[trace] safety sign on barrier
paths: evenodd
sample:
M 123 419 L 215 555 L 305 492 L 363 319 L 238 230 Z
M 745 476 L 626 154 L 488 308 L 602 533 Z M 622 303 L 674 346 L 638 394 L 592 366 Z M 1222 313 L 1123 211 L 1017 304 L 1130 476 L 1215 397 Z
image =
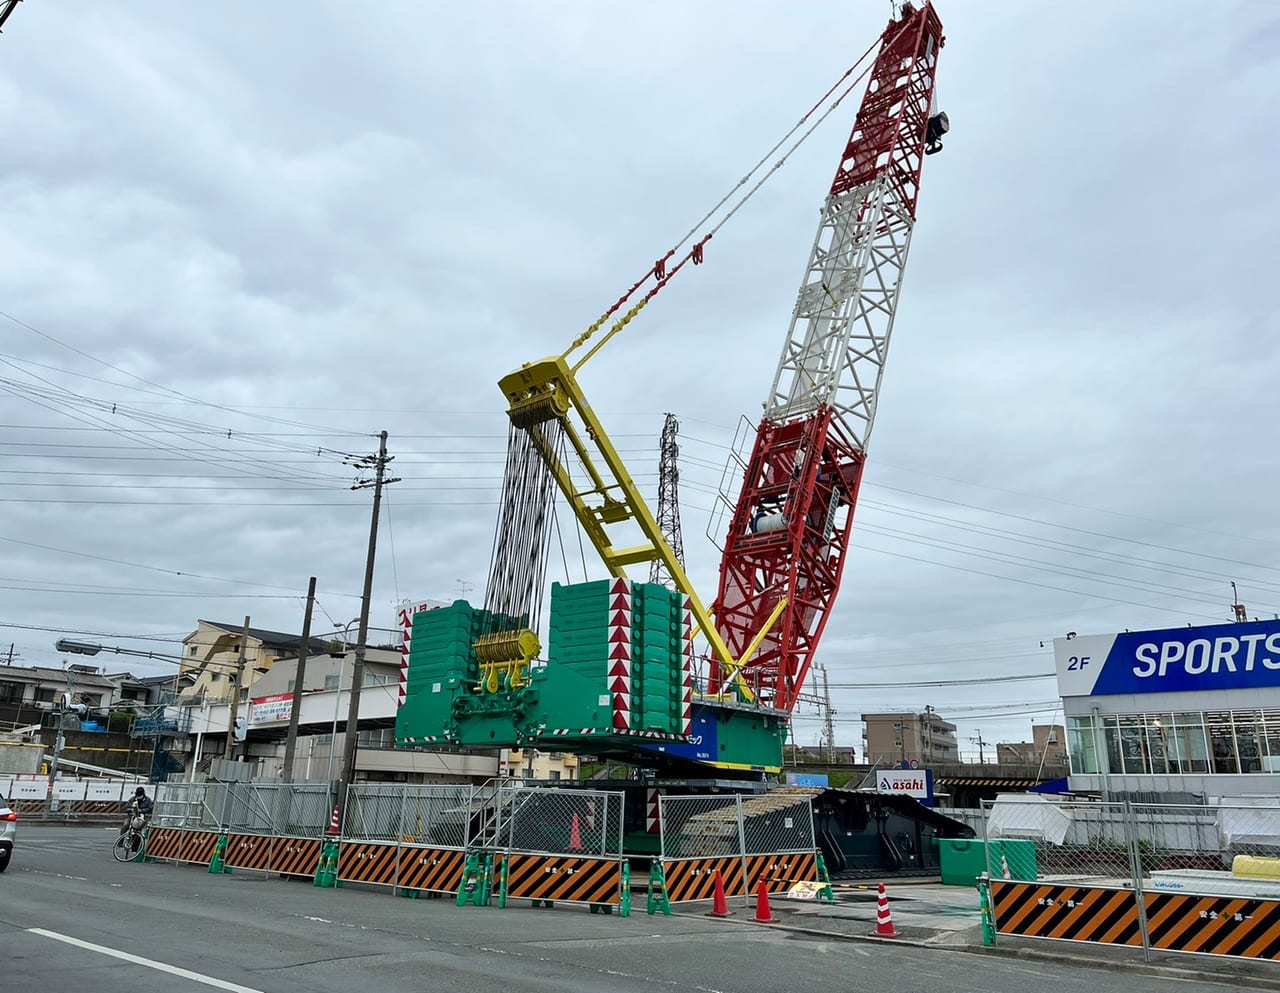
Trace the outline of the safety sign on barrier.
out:
M 601 904 L 619 903 L 621 882 L 621 860 L 614 859 L 517 853 L 513 852 L 506 857 L 506 891 L 509 898 Z
M 183 837 L 184 832 L 168 828 L 153 828 L 148 831 L 146 842 L 146 855 L 152 858 L 176 861 L 180 860 Z

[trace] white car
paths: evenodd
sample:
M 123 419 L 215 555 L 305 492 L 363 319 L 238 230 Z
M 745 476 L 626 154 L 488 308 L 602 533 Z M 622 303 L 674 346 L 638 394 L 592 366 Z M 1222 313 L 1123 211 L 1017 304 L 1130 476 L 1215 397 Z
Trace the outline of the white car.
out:
M 0 794 L 0 872 L 4 872 L 10 862 L 16 835 L 16 823 L 18 815 L 9 806 L 8 802 L 4 796 Z

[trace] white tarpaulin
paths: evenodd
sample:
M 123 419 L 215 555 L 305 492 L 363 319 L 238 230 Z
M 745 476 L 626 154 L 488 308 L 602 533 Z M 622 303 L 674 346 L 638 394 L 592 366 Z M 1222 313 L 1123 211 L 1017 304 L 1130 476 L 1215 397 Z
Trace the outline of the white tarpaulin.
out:
M 1238 844 L 1248 844 L 1280 846 L 1280 797 L 1231 797 L 1232 807 L 1220 807 L 1218 815 L 1218 828 L 1222 850 Z
M 996 799 L 990 813 L 987 826 L 988 838 L 1025 838 L 1040 839 L 1058 845 L 1062 844 L 1071 825 L 1072 819 L 1070 812 L 1046 797 L 1033 794 L 999 794 Z

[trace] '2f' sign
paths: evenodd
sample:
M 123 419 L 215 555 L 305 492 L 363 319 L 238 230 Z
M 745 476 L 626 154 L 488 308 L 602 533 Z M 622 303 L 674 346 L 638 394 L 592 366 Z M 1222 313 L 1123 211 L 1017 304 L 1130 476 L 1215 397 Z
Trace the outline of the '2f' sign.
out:
M 1068 671 L 1081 671 L 1088 667 L 1091 660 L 1091 656 L 1085 656 L 1081 657 L 1073 656 L 1068 659 Z

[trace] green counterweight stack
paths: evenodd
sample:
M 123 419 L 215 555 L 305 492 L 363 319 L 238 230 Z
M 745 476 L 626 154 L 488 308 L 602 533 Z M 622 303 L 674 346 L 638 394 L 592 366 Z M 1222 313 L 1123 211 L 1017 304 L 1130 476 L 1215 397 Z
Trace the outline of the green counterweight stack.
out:
M 596 734 L 674 739 L 684 736 L 683 685 L 683 597 L 662 586 L 611 579 L 570 586 L 553 584 L 547 674 L 542 696 L 548 731 L 569 736 Z
M 448 744 L 460 746 L 518 747 L 543 741 L 567 744 L 567 739 L 588 740 L 595 744 L 635 744 L 636 738 L 660 741 L 684 741 L 688 731 L 685 697 L 684 597 L 660 585 L 612 579 L 574 585 L 553 584 L 547 659 L 531 666 L 527 686 L 485 693 L 473 645 L 490 623 L 486 612 L 463 601 L 414 615 L 404 701 L 397 714 L 396 737 L 398 745 Z

